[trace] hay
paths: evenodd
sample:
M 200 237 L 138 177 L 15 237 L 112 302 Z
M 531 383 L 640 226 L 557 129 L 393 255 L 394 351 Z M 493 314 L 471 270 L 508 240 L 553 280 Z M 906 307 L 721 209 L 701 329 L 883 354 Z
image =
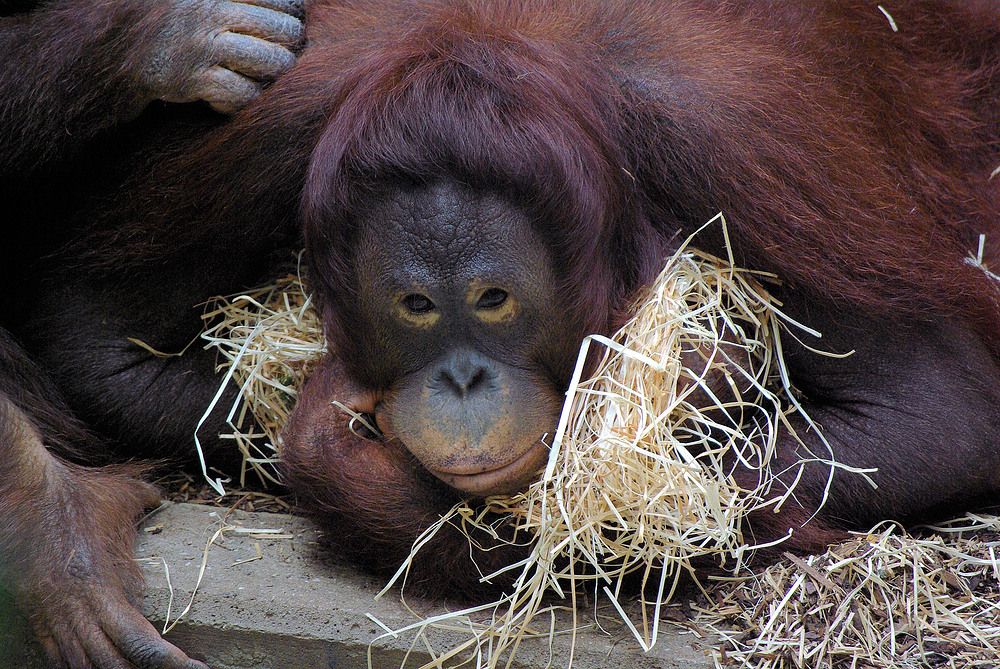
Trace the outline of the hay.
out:
M 299 390 L 320 360 L 327 346 L 320 320 L 313 308 L 297 270 L 267 286 L 239 295 L 214 300 L 203 317 L 208 326 L 202 335 L 207 348 L 215 348 L 220 355 L 219 371 L 226 371 L 223 388 L 232 380 L 239 386 L 239 396 L 226 417 L 231 433 L 222 435 L 222 439 L 232 439 L 243 456 L 240 483 L 244 485 L 247 471 L 254 470 L 262 482 L 277 482 L 275 466 L 279 449 L 281 432 L 287 423 L 295 404 Z M 214 401 L 205 415 L 215 408 Z M 223 395 L 221 388 L 216 401 Z
M 591 335 L 581 348 L 581 364 L 592 342 L 607 347 L 604 359 L 591 379 L 580 381 L 580 365 L 570 388 L 545 475 L 523 495 L 493 505 L 520 518 L 520 526 L 553 543 L 542 550 L 584 556 L 602 581 L 613 577 L 604 567 L 612 564 L 617 574 L 665 561 L 668 573 L 675 573 L 693 557 L 711 553 L 740 562 L 745 552 L 754 548 L 744 542 L 740 520 L 749 512 L 784 501 L 791 490 L 777 487 L 768 466 L 776 443 L 777 425 L 786 422 L 787 395 L 774 382 L 779 325 L 773 303 L 752 275 L 711 256 L 692 250 L 679 252 L 667 264 L 650 294 L 640 302 L 633 318 L 612 340 Z M 729 474 L 734 461 L 759 472 L 760 485 L 752 490 L 741 489 Z M 716 398 L 708 376 L 721 371 L 733 399 Z M 725 340 L 745 354 L 745 368 L 719 344 Z M 693 370 L 682 363 L 684 353 L 698 361 Z
M 996 669 L 1000 660 L 1000 518 L 972 514 L 935 529 L 938 533 L 920 538 L 904 534 L 897 525 L 888 523 L 820 555 L 803 559 L 791 557 L 744 581 L 717 586 L 708 593 L 708 604 L 696 608 L 695 626 L 714 632 L 722 642 L 712 651 L 717 667 L 739 666 L 751 669 L 836 668 L 894 669 L 904 667 L 950 667 Z

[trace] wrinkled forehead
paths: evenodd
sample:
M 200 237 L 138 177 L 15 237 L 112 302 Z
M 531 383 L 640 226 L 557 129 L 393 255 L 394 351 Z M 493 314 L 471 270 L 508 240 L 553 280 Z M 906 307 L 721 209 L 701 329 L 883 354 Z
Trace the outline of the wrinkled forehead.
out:
M 363 274 L 375 272 L 409 282 L 439 284 L 457 281 L 488 280 L 494 277 L 530 281 L 539 273 L 547 274 L 549 267 L 548 253 L 526 215 L 496 194 L 471 191 L 459 185 L 446 183 L 422 187 L 392 190 L 373 204 L 359 220 L 361 231 L 356 261 Z

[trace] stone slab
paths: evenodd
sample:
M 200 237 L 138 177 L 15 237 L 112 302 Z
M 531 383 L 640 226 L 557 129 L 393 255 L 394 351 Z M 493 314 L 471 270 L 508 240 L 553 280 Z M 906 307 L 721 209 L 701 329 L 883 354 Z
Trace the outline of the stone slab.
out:
M 169 616 L 171 624 L 188 605 L 204 561 L 205 570 L 191 606 L 165 636 L 189 653 L 217 669 L 364 669 L 371 658 L 372 669 L 418 668 L 431 658 L 411 632 L 393 636 L 386 629 L 397 630 L 419 621 L 418 615 L 430 617 L 465 607 L 457 603 L 433 603 L 410 597 L 403 601 L 397 589 L 375 600 L 383 584 L 318 550 L 319 530 L 301 518 L 275 514 L 234 512 L 198 505 L 170 505 L 145 521 L 140 531 L 136 557 L 141 562 L 147 582 L 143 611 L 160 630 Z M 669 625 L 661 627 L 658 643 L 645 653 L 624 627 L 609 616 L 601 618 L 605 632 L 591 627 L 581 630 L 574 641 L 570 635 L 524 641 L 516 656 L 516 666 L 529 669 L 569 667 L 572 647 L 574 669 L 625 667 L 629 669 L 707 669 L 713 665 L 698 639 Z M 19 621 L 0 606 L 0 667 L 44 667 Z M 469 638 L 466 632 L 435 629 L 426 634 L 436 652 L 447 651 Z M 547 625 L 549 620 L 540 618 L 535 623 Z M 569 618 L 563 615 L 559 624 L 566 625 Z

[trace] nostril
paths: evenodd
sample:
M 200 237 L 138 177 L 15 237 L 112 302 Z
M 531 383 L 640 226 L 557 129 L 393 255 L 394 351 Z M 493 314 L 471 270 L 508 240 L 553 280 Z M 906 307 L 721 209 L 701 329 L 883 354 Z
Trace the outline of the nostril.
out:
M 446 388 L 460 397 L 464 397 L 488 385 L 491 378 L 488 362 L 481 356 L 475 353 L 462 352 L 452 356 L 440 367 L 436 377 L 438 383 L 442 389 Z
M 465 395 L 476 390 L 479 387 L 484 384 L 487 378 L 487 371 L 480 367 L 472 370 L 462 370 L 446 369 L 441 371 L 441 380 L 450 388 L 460 395 Z

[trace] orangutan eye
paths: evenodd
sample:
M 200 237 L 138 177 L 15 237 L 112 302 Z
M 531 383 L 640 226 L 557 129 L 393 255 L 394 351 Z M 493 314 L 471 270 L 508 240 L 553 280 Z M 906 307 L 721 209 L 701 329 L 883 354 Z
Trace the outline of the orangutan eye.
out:
M 498 308 L 504 304 L 508 297 L 508 293 L 502 289 L 496 288 L 492 288 L 486 290 L 479 298 L 476 305 L 477 309 L 494 309 Z
M 411 313 L 417 315 L 427 314 L 435 309 L 435 305 L 427 296 L 419 294 L 409 294 L 403 298 L 402 302 L 405 308 Z

